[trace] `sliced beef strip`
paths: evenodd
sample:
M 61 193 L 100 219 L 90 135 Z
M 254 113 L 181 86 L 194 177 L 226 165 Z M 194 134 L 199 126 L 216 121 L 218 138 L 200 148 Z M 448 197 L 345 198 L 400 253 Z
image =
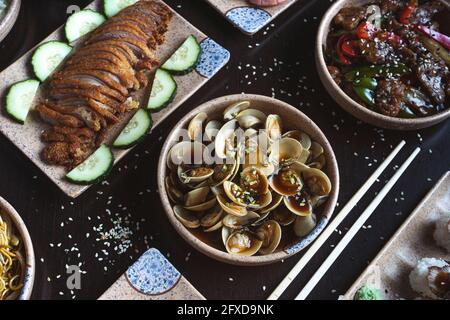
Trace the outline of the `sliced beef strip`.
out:
M 346 7 L 341 9 L 334 19 L 334 23 L 337 27 L 341 27 L 345 30 L 350 31 L 356 29 L 360 22 L 365 18 L 366 12 L 366 8 L 362 7 Z
M 84 122 L 75 116 L 67 115 L 62 114 L 50 108 L 44 104 L 39 104 L 36 108 L 36 110 L 42 119 L 44 121 L 51 125 L 58 125 L 76 128 L 84 127 Z
M 114 110 L 112 110 L 109 106 L 94 99 L 88 99 L 88 105 L 95 111 L 107 119 L 110 123 L 115 123 L 119 122 L 119 118 L 115 115 L 117 109 L 118 113 L 122 113 L 124 112 L 122 106 L 124 104 L 122 104 L 118 106 L 116 110 Z
M 119 63 L 123 65 L 132 68 L 137 62 L 137 58 L 135 62 L 130 61 L 127 53 L 120 49 L 112 46 L 110 46 L 104 45 L 106 46 L 95 47 L 91 47 L 89 46 L 79 51 L 78 54 L 83 55 L 88 55 L 90 56 L 99 54 L 103 55 L 107 54 L 111 55 L 111 61 L 118 61 L 115 63 Z
M 426 25 L 430 23 L 435 15 L 439 13 L 445 9 L 444 4 L 439 1 L 429 1 L 418 7 L 414 12 L 410 19 L 409 18 L 410 23 L 417 24 Z
M 128 60 L 123 60 L 117 57 L 110 52 L 100 51 L 87 51 L 77 55 L 68 60 L 65 66 L 77 65 L 92 58 L 100 60 L 104 60 L 115 65 L 119 68 L 123 68 L 129 70 L 131 74 L 134 70 Z
M 373 64 L 384 64 L 388 62 L 392 62 L 396 58 L 395 51 L 393 47 L 389 42 L 385 41 L 377 40 L 378 41 L 361 39 L 359 42 L 359 45 L 361 53 L 367 61 Z
M 415 68 L 416 74 L 422 87 L 436 104 L 441 104 L 445 103 L 446 98 L 446 94 L 444 88 L 445 83 L 445 79 L 449 72 L 448 68 L 442 62 L 432 58 L 419 57 L 418 62 Z
M 402 100 L 406 90 L 406 86 L 400 81 L 393 79 L 387 79 L 379 81 L 376 89 L 375 98 L 376 105 L 381 113 L 388 116 L 395 117 L 398 115 L 401 109 Z

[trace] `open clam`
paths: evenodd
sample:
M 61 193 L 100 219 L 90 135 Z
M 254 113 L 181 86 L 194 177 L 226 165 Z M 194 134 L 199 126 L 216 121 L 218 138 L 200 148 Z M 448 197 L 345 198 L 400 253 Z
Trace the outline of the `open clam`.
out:
M 180 181 L 184 184 L 194 184 L 194 185 L 202 182 L 208 179 L 213 175 L 214 171 L 213 169 L 204 166 L 192 167 L 185 168 L 185 167 L 180 165 L 179 167 L 178 165 L 177 173 Z
M 229 121 L 236 118 L 238 114 L 244 110 L 249 108 L 250 106 L 250 102 L 248 101 L 242 101 L 235 103 L 226 108 L 223 113 L 223 117 L 225 121 Z
M 280 226 L 277 221 L 272 220 L 268 220 L 258 227 L 256 232 L 258 236 L 263 242 L 260 249 L 259 248 L 259 253 L 266 255 L 274 252 L 277 248 L 281 240 L 282 235 L 282 231 Z
M 297 194 L 303 187 L 302 172 L 310 168 L 298 162 L 295 162 L 287 166 L 282 167 L 278 172 L 278 173 L 270 177 L 269 182 L 272 189 L 279 194 L 283 196 L 293 196 Z
M 223 184 L 225 181 L 229 180 L 233 180 L 239 168 L 239 157 L 235 158 L 228 158 L 225 162 L 221 164 L 217 164 L 214 168 L 214 171 L 210 178 L 211 182 L 211 185 L 215 186 L 219 186 Z
M 205 123 L 208 117 L 206 113 L 202 112 L 200 113 L 199 113 L 193 118 L 189 124 L 188 129 L 188 135 L 191 140 L 203 141 L 202 140 L 202 136 L 204 123 Z
M 301 192 L 293 196 L 285 197 L 284 198 L 284 203 L 286 207 L 287 208 L 294 214 L 300 216 L 307 216 L 312 214 L 312 206 L 311 204 L 309 195 L 305 192 Z
M 267 177 L 256 167 L 247 167 L 241 172 L 240 179 L 240 184 L 245 190 L 249 190 L 251 193 L 262 194 L 266 194 L 269 190 L 269 185 Z
M 304 237 L 307 235 L 315 228 L 316 224 L 316 218 L 315 214 L 310 214 L 312 215 L 302 216 L 297 216 L 293 227 L 295 234 L 299 237 Z
M 282 122 L 280 116 L 272 114 L 267 116 L 265 126 L 266 132 L 268 137 L 270 141 L 273 141 L 280 140 L 282 136 Z
M 262 208 L 259 210 L 258 211 L 259 214 L 263 215 L 272 211 L 276 209 L 283 201 L 283 196 L 282 196 L 277 193 L 272 193 L 272 200 L 270 204 L 263 208 Z
M 224 195 L 218 194 L 216 197 L 217 201 L 221 207 L 226 213 L 238 216 L 243 216 L 247 215 L 247 208 L 230 201 L 227 201 L 227 200 Z
M 221 122 L 216 120 L 211 120 L 213 121 L 210 121 L 206 124 L 204 132 L 204 140 L 210 142 L 214 141 L 214 140 L 217 135 L 217 134 L 222 126 L 222 124 Z
M 177 204 L 179 204 L 183 203 L 184 199 L 184 194 L 174 186 L 170 178 L 171 177 L 166 177 L 165 180 L 165 185 L 168 196 L 171 201 Z
M 317 196 L 327 196 L 331 193 L 332 186 L 331 182 L 328 176 L 322 171 L 318 169 L 314 168 L 310 168 L 307 170 L 303 171 L 303 179 L 305 184 L 306 184 L 312 195 Z
M 299 141 L 292 138 L 283 138 L 277 142 L 271 145 L 270 151 L 270 155 L 269 160 L 276 166 L 281 166 L 288 165 L 294 162 L 302 160 L 305 162 L 307 158 L 305 158 L 304 153 L 303 147 Z
M 245 227 L 254 223 L 259 219 L 260 219 L 260 215 L 252 211 L 248 211 L 247 215 L 243 216 L 238 216 L 230 214 L 224 217 L 222 221 L 223 225 L 229 228 L 234 229 L 240 229 Z
M 242 111 L 236 116 L 236 118 L 240 127 L 244 129 L 246 129 L 254 127 L 261 125 L 265 122 L 267 117 L 266 114 L 258 110 L 254 109 L 247 109 Z
M 215 205 L 213 208 L 209 209 L 201 219 L 200 222 L 201 226 L 205 228 L 210 228 L 217 224 L 222 218 L 223 214 L 223 210 L 219 205 Z
M 309 149 L 310 153 L 308 160 L 307 159 L 308 166 L 313 167 L 311 168 L 321 169 L 325 167 L 326 163 L 326 159 L 324 154 L 324 150 L 322 146 L 316 142 L 312 142 L 310 150 Z
M 237 120 L 233 119 L 224 124 L 218 132 L 215 139 L 215 150 L 216 156 L 223 159 L 227 157 L 230 153 L 232 154 L 236 152 L 237 147 L 235 139 L 236 137 L 236 129 L 238 128 L 238 124 Z
M 208 186 L 204 187 L 201 187 L 188 192 L 185 196 L 184 208 L 190 211 L 199 212 L 211 209 L 216 203 L 216 198 L 211 192 L 211 188 Z
M 251 256 L 255 254 L 259 251 L 261 247 L 263 242 L 254 234 L 247 230 L 239 230 L 232 233 L 228 238 L 226 242 L 226 249 L 229 253 L 238 255 L 243 256 Z
M 197 216 L 193 214 L 188 210 L 187 210 L 181 206 L 177 205 L 173 208 L 173 211 L 177 219 L 186 227 L 190 229 L 194 229 L 200 227 L 200 221 Z
M 271 216 L 273 220 L 277 221 L 281 226 L 287 226 L 291 224 L 295 221 L 296 217 L 286 206 L 282 205 L 278 207 L 273 211 Z
M 295 139 L 299 141 L 302 145 L 305 150 L 309 150 L 311 147 L 312 141 L 309 135 L 299 130 L 293 130 L 285 133 L 282 137 L 284 138 L 286 137 Z

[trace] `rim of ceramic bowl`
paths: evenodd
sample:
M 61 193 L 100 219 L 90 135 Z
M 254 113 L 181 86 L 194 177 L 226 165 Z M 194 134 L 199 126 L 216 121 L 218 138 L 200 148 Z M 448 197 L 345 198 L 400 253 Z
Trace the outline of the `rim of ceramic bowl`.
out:
M 4 199 L 5 198 L 0 197 L 0 210 L 11 218 L 14 224 L 14 226 L 19 233 L 24 244 L 26 267 L 24 278 L 24 284 L 21 290 L 21 292 L 17 299 L 20 300 L 29 300 L 31 296 L 33 288 L 34 283 L 35 271 L 35 258 L 33 246 L 28 230 L 24 222 L 18 213 L 10 203 Z
M 450 107 L 435 115 L 414 119 L 406 119 L 386 116 L 376 112 L 358 103 L 346 94 L 335 82 L 328 71 L 324 56 L 323 48 L 326 44 L 326 39 L 328 35 L 331 23 L 335 15 L 341 8 L 345 7 L 349 4 L 361 3 L 363 4 L 372 2 L 369 0 L 338 0 L 327 10 L 322 19 L 318 31 L 316 41 L 316 63 L 320 79 L 331 96 L 344 110 L 361 120 L 370 124 L 388 129 L 405 130 L 416 130 L 432 126 L 450 117 Z
M 192 110 L 179 121 L 169 134 L 163 146 L 159 160 L 158 167 L 158 185 L 159 193 L 166 215 L 174 228 L 179 233 L 181 237 L 196 249 L 206 255 L 219 261 L 235 265 L 248 266 L 266 265 L 289 258 L 299 252 L 311 243 L 321 232 L 325 227 L 331 217 L 336 206 L 339 189 L 339 172 L 336 157 L 330 144 L 324 134 L 316 124 L 302 112 L 290 105 L 282 101 L 265 96 L 249 94 L 237 94 L 217 98 L 206 102 Z M 172 207 L 165 189 L 165 179 L 167 171 L 166 162 L 169 151 L 176 139 L 178 131 L 186 125 L 194 116 L 200 112 L 205 112 L 208 114 L 216 114 L 223 111 L 226 106 L 234 102 L 242 100 L 247 100 L 255 104 L 259 103 L 268 107 L 272 106 L 286 110 L 297 118 L 294 122 L 302 123 L 302 128 L 298 128 L 303 130 L 319 143 L 323 146 L 327 160 L 327 171 L 333 186 L 332 192 L 328 200 L 322 209 L 320 219 L 315 228 L 308 236 L 299 239 L 295 244 L 274 253 L 267 255 L 244 257 L 230 254 L 225 251 L 217 249 L 199 239 L 180 223 L 173 213 Z
M 5 8 L 6 12 L 2 18 L 0 20 L 0 41 L 2 41 L 9 33 L 13 27 L 18 17 L 20 10 L 21 4 L 21 0 L 10 0 L 7 7 Z

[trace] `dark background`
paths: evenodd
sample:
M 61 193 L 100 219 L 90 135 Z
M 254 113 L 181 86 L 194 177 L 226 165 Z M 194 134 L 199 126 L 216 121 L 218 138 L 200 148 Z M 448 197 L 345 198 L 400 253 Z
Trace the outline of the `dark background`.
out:
M 346 113 L 328 96 L 318 78 L 314 63 L 314 43 L 320 18 L 333 1 L 299 1 L 275 20 L 271 26 L 252 37 L 244 36 L 204 1 L 165 1 L 194 25 L 230 50 L 232 57 L 229 65 L 186 102 L 122 161 L 115 167 L 107 182 L 91 188 L 76 200 L 66 197 L 4 137 L 0 136 L 0 195 L 7 199 L 21 214 L 29 229 L 34 245 L 37 269 L 33 295 L 34 299 L 96 299 L 150 246 L 161 250 L 197 289 L 209 299 L 265 299 L 296 262 L 301 254 L 284 262 L 262 267 L 236 267 L 217 262 L 197 252 L 180 238 L 166 219 L 156 189 L 157 162 L 164 138 L 175 124 L 187 111 L 208 100 L 224 95 L 243 92 L 272 95 L 297 107 L 314 120 L 329 138 L 338 159 L 341 179 L 340 208 L 348 200 L 389 152 L 404 138 L 408 144 L 397 159 L 354 210 L 335 234 L 324 246 L 281 298 L 293 299 L 353 222 L 396 169 L 416 146 L 421 146 L 423 151 L 309 297 L 316 299 L 335 299 L 346 291 L 432 186 L 449 168 L 450 152 L 448 137 L 450 125 L 448 121 L 432 128 L 415 132 L 397 132 L 378 129 L 358 121 Z M 59 0 L 45 1 L 23 0 L 19 19 L 11 33 L 0 45 L 0 70 L 2 70 L 43 39 L 66 20 L 68 6 L 72 4 L 87 5 L 89 1 Z M 79 264 L 84 271 L 81 290 L 70 292 L 66 286 L 65 265 Z M 125 233 L 109 232 L 116 238 L 107 241 L 101 240 L 101 231 L 111 230 Z M 126 230 L 131 230 L 130 245 L 126 241 Z

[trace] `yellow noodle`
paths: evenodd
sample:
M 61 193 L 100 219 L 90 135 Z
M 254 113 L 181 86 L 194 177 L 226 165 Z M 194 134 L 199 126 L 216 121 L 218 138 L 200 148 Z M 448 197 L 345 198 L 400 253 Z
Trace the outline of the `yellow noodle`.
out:
M 18 242 L 14 240 L 19 238 L 14 234 L 14 230 L 10 219 L 0 212 L 0 300 L 13 299 L 18 295 L 19 291 L 23 286 L 23 280 L 25 268 L 25 263 L 20 252 L 21 242 L 19 241 L 19 246 L 13 246 Z M 12 243 L 10 239 L 13 239 Z

